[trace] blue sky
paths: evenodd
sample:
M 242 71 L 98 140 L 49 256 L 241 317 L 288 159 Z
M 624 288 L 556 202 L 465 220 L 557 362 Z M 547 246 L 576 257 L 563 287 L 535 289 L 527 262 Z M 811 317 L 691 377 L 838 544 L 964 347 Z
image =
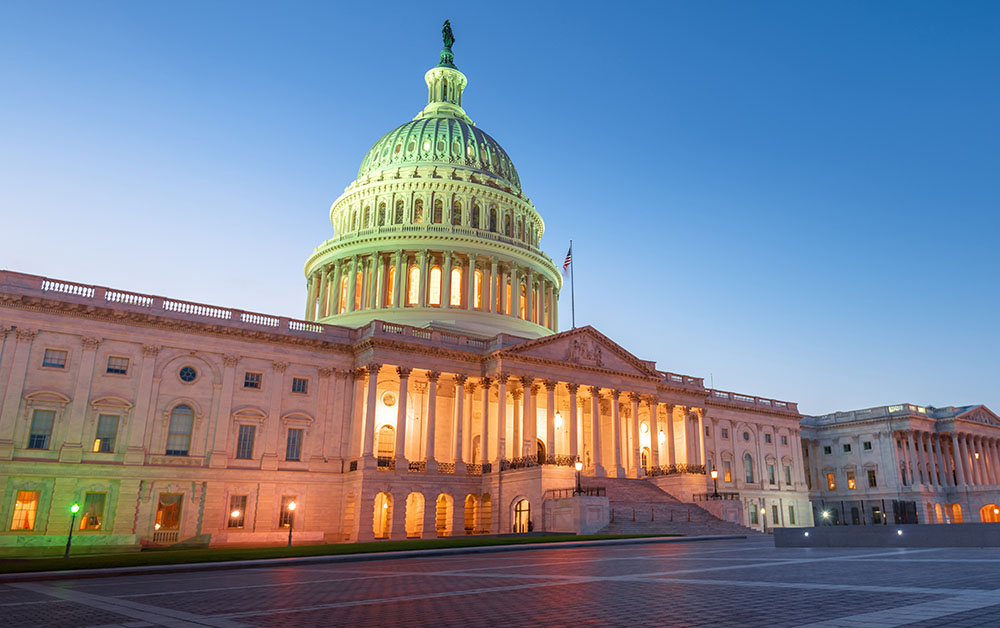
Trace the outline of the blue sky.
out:
M 470 116 L 505 147 L 547 226 L 542 247 L 558 261 L 575 240 L 577 325 L 590 324 L 662 369 L 704 377 L 719 388 L 798 401 L 803 412 L 817 413 L 902 402 L 936 405 L 986 403 L 1000 413 L 1000 265 L 997 248 L 1000 201 L 1000 3 L 855 2 L 437 3 L 221 2 L 7 2 L 0 9 L 0 214 L 3 226 L 2 268 L 296 317 L 304 310 L 303 262 L 314 246 L 332 235 L 328 207 L 353 178 L 364 152 L 385 132 L 410 118 L 425 104 L 424 72 L 438 60 L 441 21 L 452 19 L 457 66 L 470 78 L 464 101 Z M 561 300 L 562 328 L 569 328 L 569 290 Z

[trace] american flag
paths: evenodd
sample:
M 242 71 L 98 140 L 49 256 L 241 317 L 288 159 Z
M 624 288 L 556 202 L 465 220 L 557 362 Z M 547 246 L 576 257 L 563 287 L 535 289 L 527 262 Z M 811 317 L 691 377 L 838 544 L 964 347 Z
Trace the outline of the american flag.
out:
M 564 274 L 568 270 L 571 265 L 572 261 L 572 243 L 567 252 L 562 269 Z

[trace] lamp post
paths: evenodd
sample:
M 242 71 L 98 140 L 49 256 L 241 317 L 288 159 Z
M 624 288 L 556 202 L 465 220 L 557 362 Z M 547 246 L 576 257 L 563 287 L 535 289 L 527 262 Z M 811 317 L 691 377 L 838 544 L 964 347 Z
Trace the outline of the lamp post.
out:
M 288 517 L 289 530 L 288 535 L 288 547 L 291 547 L 292 543 L 292 535 L 294 516 L 294 512 L 296 508 L 296 502 L 294 501 L 289 502 L 287 507 L 289 512 Z
M 581 478 L 581 474 L 583 466 L 582 461 L 578 460 L 575 462 L 576 480 L 576 487 L 575 494 L 578 495 L 582 494 Z
M 719 500 L 721 496 L 720 496 L 717 489 L 717 484 L 718 472 L 716 469 L 712 469 L 710 473 L 713 480 L 714 489 L 712 499 Z
M 827 510 L 823 510 L 821 514 L 822 517 L 824 521 L 827 525 L 830 525 L 830 512 Z
M 64 554 L 64 558 L 69 558 L 73 530 L 75 526 L 75 518 L 80 509 L 80 505 L 78 503 L 74 503 L 70 506 L 71 518 L 71 522 L 69 528 L 68 536 Z

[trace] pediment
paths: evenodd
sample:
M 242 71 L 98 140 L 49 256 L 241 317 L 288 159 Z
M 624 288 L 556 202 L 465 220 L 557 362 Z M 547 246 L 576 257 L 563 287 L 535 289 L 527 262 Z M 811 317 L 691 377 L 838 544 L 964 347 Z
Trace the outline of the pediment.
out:
M 1000 418 L 983 404 L 972 408 L 955 417 L 963 419 L 991 425 L 1000 425 Z
M 627 375 L 660 379 L 662 375 L 655 368 L 655 363 L 641 360 L 590 326 L 580 328 L 507 347 L 497 353 L 499 357 L 513 359 L 524 358 L 532 360 L 615 372 Z

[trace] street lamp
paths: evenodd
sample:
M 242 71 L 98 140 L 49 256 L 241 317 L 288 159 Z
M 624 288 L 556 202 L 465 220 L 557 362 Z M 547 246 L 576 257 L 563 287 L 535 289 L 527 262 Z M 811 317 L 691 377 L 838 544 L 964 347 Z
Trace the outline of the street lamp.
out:
M 74 503 L 70 506 L 71 518 L 71 523 L 70 523 L 68 536 L 64 554 L 64 558 L 69 558 L 73 530 L 75 526 L 75 518 L 80 509 L 80 505 L 78 503 Z
M 713 478 L 714 491 L 711 499 L 721 499 L 717 489 L 717 484 L 718 472 L 716 469 L 712 469 L 710 473 L 712 480 Z
M 289 528 L 288 537 L 288 547 L 291 547 L 292 543 L 292 535 L 294 516 L 294 512 L 297 506 L 295 501 L 290 501 L 287 506 L 289 512 L 288 519 Z
M 578 495 L 582 494 L 581 475 L 583 464 L 581 460 L 577 460 L 575 463 L 576 477 L 576 489 L 575 494 Z
M 825 523 L 830 524 L 830 512 L 827 510 L 823 510 L 821 514 L 822 518 L 823 518 Z

